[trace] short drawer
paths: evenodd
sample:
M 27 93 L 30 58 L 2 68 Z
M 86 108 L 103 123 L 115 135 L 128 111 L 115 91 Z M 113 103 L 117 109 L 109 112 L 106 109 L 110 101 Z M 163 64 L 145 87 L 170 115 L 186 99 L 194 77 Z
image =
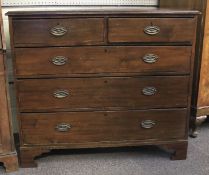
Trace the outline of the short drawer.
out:
M 41 79 L 37 80 L 33 79 L 25 80 L 18 80 L 17 82 L 19 106 L 21 112 L 46 111 L 69 110 L 85 110 L 100 109 L 105 110 L 122 108 L 129 109 L 148 108 L 187 107 L 189 81 L 189 77 L 185 76 L 179 76 L 171 77 L 167 76 L 157 77 L 124 77 L 84 78 L 77 78 L 55 79 Z
M 109 42 L 187 42 L 192 43 L 194 39 L 196 22 L 195 18 L 110 18 L 109 21 L 109 29 L 108 36 Z
M 42 76 L 47 75 L 68 76 L 73 74 L 112 73 L 169 73 L 190 73 L 191 47 L 175 46 L 160 47 L 150 46 L 151 47 L 141 46 L 117 46 L 113 47 L 86 47 L 56 48 L 17 48 L 15 51 L 16 75 L 19 76 Z
M 97 142 L 118 141 L 151 140 L 160 140 L 162 141 L 168 139 L 182 139 L 186 136 L 187 114 L 187 110 L 181 109 L 177 110 L 161 110 L 139 111 L 118 111 L 100 112 L 79 112 L 57 113 L 43 113 L 21 114 L 20 118 L 21 124 L 21 130 L 24 144 L 50 145 L 57 144 L 71 144 L 78 145 L 81 143 Z
M 104 40 L 104 20 L 101 18 L 81 18 L 76 19 L 45 19 L 15 20 L 13 21 L 14 37 L 14 45 L 17 46 L 56 46 L 79 45 L 85 45 L 102 43 Z

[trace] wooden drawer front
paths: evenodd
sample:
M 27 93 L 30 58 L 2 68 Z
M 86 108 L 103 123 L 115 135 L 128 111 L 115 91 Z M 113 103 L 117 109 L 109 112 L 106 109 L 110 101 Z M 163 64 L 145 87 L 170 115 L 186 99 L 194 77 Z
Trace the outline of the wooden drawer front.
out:
M 20 111 L 42 111 L 71 110 L 76 110 L 81 109 L 85 110 L 90 108 L 103 109 L 128 108 L 131 109 L 139 108 L 180 107 L 186 107 L 187 103 L 188 89 L 189 77 L 184 76 L 180 77 L 176 76 L 177 77 L 151 77 L 131 78 L 127 77 L 109 78 L 79 78 L 57 79 L 24 80 L 21 80 L 17 82 L 19 104 L 20 108 Z
M 88 18 L 84 19 L 41 19 L 19 20 L 13 20 L 14 30 L 14 42 L 15 46 L 60 46 L 82 44 L 82 45 L 95 44 L 102 43 L 104 39 L 104 20 L 101 18 Z
M 24 144 L 49 144 L 72 143 L 76 144 L 88 142 L 115 141 L 123 141 L 151 139 L 159 140 L 179 138 L 183 139 L 186 134 L 185 130 L 187 121 L 187 114 L 186 110 L 152 110 L 150 111 L 129 111 L 111 112 L 82 112 L 56 113 L 50 113 L 42 114 L 44 113 L 30 114 L 21 114 L 20 121 L 21 119 L 21 126 Z
M 190 67 L 191 47 L 186 47 L 170 46 L 168 47 L 86 47 L 64 48 L 38 48 L 28 49 L 22 48 L 16 49 L 15 53 L 16 59 L 16 72 L 17 76 L 27 76 L 50 75 L 68 75 L 72 74 L 95 73 L 152 73 L 150 72 L 159 73 L 165 72 L 182 73 L 190 73 Z
M 195 33 L 196 20 L 193 18 L 112 18 L 110 19 L 109 20 L 109 32 L 108 39 L 109 37 L 109 42 L 188 42 L 192 43 L 193 39 L 194 39 Z

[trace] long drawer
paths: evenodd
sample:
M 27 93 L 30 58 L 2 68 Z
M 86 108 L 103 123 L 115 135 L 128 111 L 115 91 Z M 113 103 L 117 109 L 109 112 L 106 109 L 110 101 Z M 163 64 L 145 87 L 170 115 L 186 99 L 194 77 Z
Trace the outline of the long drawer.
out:
M 13 21 L 14 37 L 14 45 L 17 46 L 55 46 L 78 45 L 85 45 L 103 43 L 104 41 L 104 19 L 100 18 L 79 18 L 75 19 L 34 19 L 26 20 L 28 19 L 16 20 Z
M 120 141 L 143 140 L 159 140 L 183 138 L 185 137 L 187 121 L 187 110 L 180 109 L 178 110 L 161 110 L 139 111 L 97 112 L 79 112 L 57 113 L 43 113 L 21 114 L 20 118 L 22 135 L 24 144 L 28 144 L 45 145 L 50 144 L 50 145 L 63 143 L 76 144 L 90 142 Z
M 17 82 L 18 96 L 20 111 L 25 112 L 67 110 L 73 110 L 102 109 L 129 108 L 127 109 L 156 108 L 181 107 L 187 107 L 189 80 L 189 76 L 174 76 L 172 77 L 166 76 L 147 77 L 110 77 L 88 78 L 44 79 L 38 79 L 18 80 Z
M 109 25 L 108 38 L 109 42 L 184 42 L 193 43 L 195 32 L 196 20 L 193 18 L 110 18 L 109 20 L 108 27 Z
M 113 73 L 173 73 L 186 74 L 190 73 L 191 66 L 190 68 L 191 47 L 181 46 L 166 46 L 162 47 L 152 46 L 117 46 L 113 47 L 109 46 L 110 47 L 85 47 L 55 48 L 19 48 L 15 50 L 15 54 L 16 72 L 17 76 L 31 76 L 48 75 L 67 76 L 72 74 Z

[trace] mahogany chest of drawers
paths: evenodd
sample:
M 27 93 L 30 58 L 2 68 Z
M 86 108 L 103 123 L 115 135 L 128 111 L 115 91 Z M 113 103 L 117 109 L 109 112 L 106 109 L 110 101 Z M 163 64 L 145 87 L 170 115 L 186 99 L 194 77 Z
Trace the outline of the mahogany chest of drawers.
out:
M 35 166 L 34 157 L 54 149 L 109 147 L 156 145 L 173 151 L 171 156 L 174 160 L 186 158 L 187 151 L 188 123 L 190 112 L 192 87 L 194 67 L 194 55 L 196 35 L 197 11 L 169 11 L 157 9 L 144 11 L 136 8 L 101 9 L 58 12 L 9 12 L 10 30 L 13 54 L 16 90 L 17 94 L 18 115 L 21 143 L 20 147 L 21 163 L 23 167 Z

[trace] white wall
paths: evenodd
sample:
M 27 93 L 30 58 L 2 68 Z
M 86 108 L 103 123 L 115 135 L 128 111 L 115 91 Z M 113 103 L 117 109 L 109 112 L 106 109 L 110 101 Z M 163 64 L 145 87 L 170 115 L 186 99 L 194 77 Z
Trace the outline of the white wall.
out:
M 36 5 L 74 5 L 157 5 L 157 1 L 159 0 L 2 0 L 3 5 L 6 6 L 11 6 Z

